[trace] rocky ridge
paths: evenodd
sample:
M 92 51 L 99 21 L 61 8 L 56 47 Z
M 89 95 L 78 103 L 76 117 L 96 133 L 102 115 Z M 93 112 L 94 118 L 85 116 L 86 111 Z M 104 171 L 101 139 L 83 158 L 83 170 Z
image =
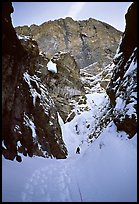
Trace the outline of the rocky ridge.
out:
M 45 52 L 48 58 L 53 58 L 54 54 L 60 51 L 65 52 L 70 52 L 74 57 L 80 69 L 88 66 L 94 63 L 93 69 L 90 69 L 92 74 L 95 74 L 95 70 L 99 67 L 99 69 L 103 70 L 103 68 L 109 64 L 112 60 L 114 56 L 115 51 L 118 45 L 122 33 L 111 26 L 103 22 L 90 18 L 88 20 L 78 21 L 74 21 L 72 18 L 68 17 L 64 19 L 61 18 L 57 20 L 45 22 L 39 26 L 37 25 L 31 25 L 30 27 L 26 26 L 19 26 L 15 28 L 16 32 L 20 35 L 25 35 L 30 36 L 37 41 L 40 50 Z M 95 65 L 96 62 L 97 68 Z

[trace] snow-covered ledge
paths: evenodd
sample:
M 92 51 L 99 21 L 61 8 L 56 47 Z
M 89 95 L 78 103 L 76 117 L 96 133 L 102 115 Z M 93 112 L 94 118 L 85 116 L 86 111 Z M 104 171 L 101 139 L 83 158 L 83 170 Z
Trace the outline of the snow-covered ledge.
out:
M 57 73 L 57 68 L 55 63 L 54 63 L 50 60 L 47 65 L 49 71 L 53 73 Z

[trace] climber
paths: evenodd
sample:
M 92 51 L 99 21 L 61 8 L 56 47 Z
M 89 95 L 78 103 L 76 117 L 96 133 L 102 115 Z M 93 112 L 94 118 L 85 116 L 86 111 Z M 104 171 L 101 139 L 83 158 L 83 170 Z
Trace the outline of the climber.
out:
M 81 148 L 77 147 L 76 152 L 76 154 L 80 154 L 80 149 Z

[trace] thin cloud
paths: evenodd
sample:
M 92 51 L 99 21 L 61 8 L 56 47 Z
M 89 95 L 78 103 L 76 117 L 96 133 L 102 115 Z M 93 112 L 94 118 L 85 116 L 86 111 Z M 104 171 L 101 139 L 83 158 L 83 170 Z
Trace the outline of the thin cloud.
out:
M 78 15 L 81 11 L 85 5 L 87 3 L 85 2 L 74 2 L 69 9 L 68 13 L 67 13 L 66 17 L 73 17 L 71 18 L 76 19 Z

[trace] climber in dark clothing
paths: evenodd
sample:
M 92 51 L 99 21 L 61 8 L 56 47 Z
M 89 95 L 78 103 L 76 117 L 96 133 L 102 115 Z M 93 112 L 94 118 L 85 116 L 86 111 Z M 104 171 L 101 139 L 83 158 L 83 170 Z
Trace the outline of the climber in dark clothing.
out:
M 81 148 L 77 147 L 76 152 L 76 154 L 80 154 L 80 149 Z

